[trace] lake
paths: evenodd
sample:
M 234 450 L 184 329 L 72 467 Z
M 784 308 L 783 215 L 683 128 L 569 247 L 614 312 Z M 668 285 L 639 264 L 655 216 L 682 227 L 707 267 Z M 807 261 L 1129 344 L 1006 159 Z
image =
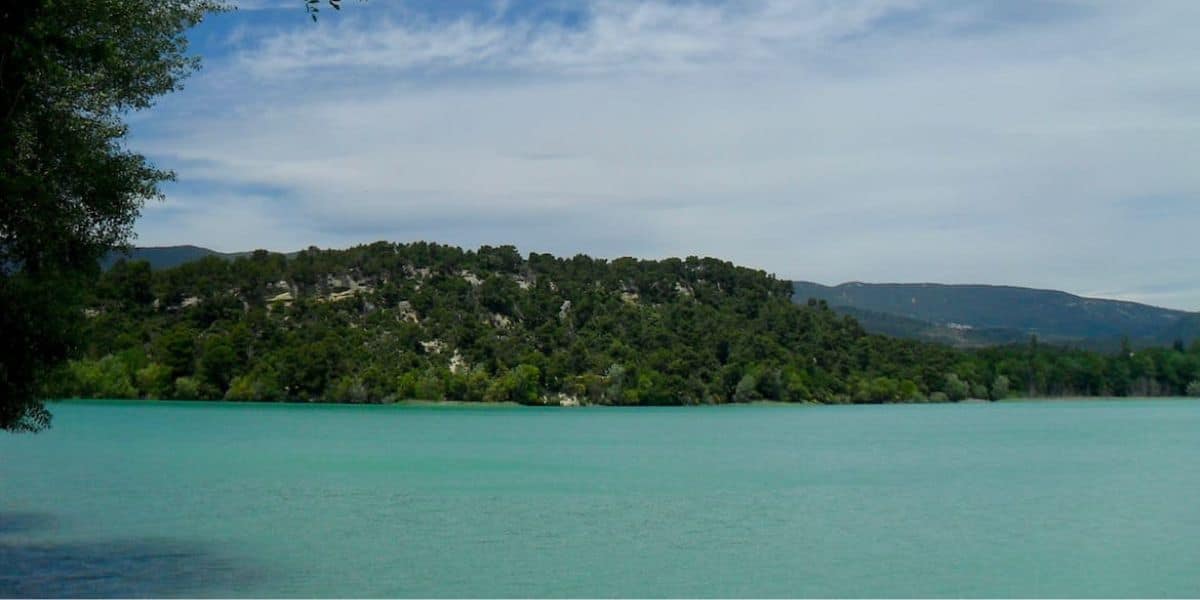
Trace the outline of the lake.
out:
M 1200 596 L 1200 402 L 1184 400 L 1120 400 L 945 405 L 538 409 L 530 408 L 274 405 L 156 402 L 70 402 L 53 404 L 54 428 L 42 435 L 0 435 L 0 596 L 744 596 L 1127 597 Z

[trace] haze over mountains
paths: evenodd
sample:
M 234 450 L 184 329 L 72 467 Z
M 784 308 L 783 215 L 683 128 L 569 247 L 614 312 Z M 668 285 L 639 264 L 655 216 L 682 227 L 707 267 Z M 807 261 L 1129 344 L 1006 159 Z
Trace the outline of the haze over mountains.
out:
M 1108 350 L 1119 349 L 1125 337 L 1133 347 L 1169 345 L 1177 341 L 1188 343 L 1200 338 L 1200 313 L 1162 308 L 1133 302 L 1082 297 L 1061 291 L 990 285 L 954 285 L 927 283 L 872 283 L 850 282 L 832 287 L 808 281 L 795 281 L 793 300 L 801 304 L 811 298 L 826 301 L 833 310 L 855 317 L 869 332 L 942 343 L 958 347 L 976 347 L 1027 342 L 1035 334 L 1041 342 Z M 101 264 L 106 270 L 120 258 L 148 261 L 154 269 L 168 268 L 210 256 L 232 259 L 250 252 L 222 253 L 195 245 L 135 248 L 127 253 L 112 252 Z

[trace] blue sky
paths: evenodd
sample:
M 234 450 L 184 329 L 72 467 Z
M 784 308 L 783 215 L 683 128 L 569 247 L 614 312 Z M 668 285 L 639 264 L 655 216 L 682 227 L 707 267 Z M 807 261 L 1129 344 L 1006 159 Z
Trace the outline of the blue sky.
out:
M 467 246 L 514 243 L 522 250 L 615 257 L 716 256 L 792 278 L 820 281 L 923 281 L 1025 285 L 1200 311 L 1200 47 L 1198 2 L 1068 2 L 878 0 L 715 2 L 620 1 L 472 2 L 347 1 L 342 12 L 325 11 L 316 25 L 305 17 L 300 0 L 244 0 L 238 11 L 212 18 L 191 33 L 193 48 L 205 62 L 182 90 L 132 118 L 131 146 L 179 173 L 164 202 L 147 205 L 137 226 L 137 245 L 199 244 L 221 250 L 339 247 L 378 240 L 428 240 Z

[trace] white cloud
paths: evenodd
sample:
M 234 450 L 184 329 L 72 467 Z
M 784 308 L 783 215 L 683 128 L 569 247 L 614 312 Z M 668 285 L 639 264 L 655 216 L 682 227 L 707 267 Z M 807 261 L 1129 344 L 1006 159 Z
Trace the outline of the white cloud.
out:
M 139 144 L 187 181 L 271 191 L 273 201 L 247 214 L 239 227 L 271 231 L 264 237 L 214 234 L 231 202 L 195 200 L 196 210 L 142 224 L 143 241 L 288 248 L 414 237 L 470 245 L 505 242 L 561 254 L 714 255 L 797 278 L 821 280 L 930 280 L 1034 285 L 1134 297 L 1149 284 L 1186 278 L 1171 305 L 1200 309 L 1200 277 L 1189 267 L 1200 253 L 1186 244 L 1200 217 L 1177 209 L 1130 215 L 1139 198 L 1169 198 L 1198 203 L 1200 66 L 1193 59 L 1200 47 L 1191 29 L 1200 6 L 1192 3 L 1032 4 L 1014 12 L 1011 3 L 877 2 L 644 3 L 594 2 L 579 24 L 509 13 L 445 17 L 367 3 L 313 26 L 257 30 L 248 23 L 231 56 L 209 60 L 204 74 L 139 125 Z

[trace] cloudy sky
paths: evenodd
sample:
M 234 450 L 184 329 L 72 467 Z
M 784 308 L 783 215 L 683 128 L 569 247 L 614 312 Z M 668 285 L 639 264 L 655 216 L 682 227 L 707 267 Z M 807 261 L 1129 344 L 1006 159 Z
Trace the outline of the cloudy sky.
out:
M 137 245 L 197 244 L 221 250 L 339 247 L 378 240 L 429 240 L 465 246 L 512 243 L 523 251 L 645 257 L 712 255 L 795 279 L 1014 284 L 1200 310 L 1200 2 L 1068 2 L 877 0 L 630 2 L 598 0 L 532 2 L 348 1 L 341 12 L 326 11 L 316 25 L 304 16 L 301 0 L 242 0 L 239 11 L 212 19 L 192 32 L 193 47 L 206 62 L 184 89 L 134 117 L 131 146 L 179 173 L 164 202 L 145 207 Z

